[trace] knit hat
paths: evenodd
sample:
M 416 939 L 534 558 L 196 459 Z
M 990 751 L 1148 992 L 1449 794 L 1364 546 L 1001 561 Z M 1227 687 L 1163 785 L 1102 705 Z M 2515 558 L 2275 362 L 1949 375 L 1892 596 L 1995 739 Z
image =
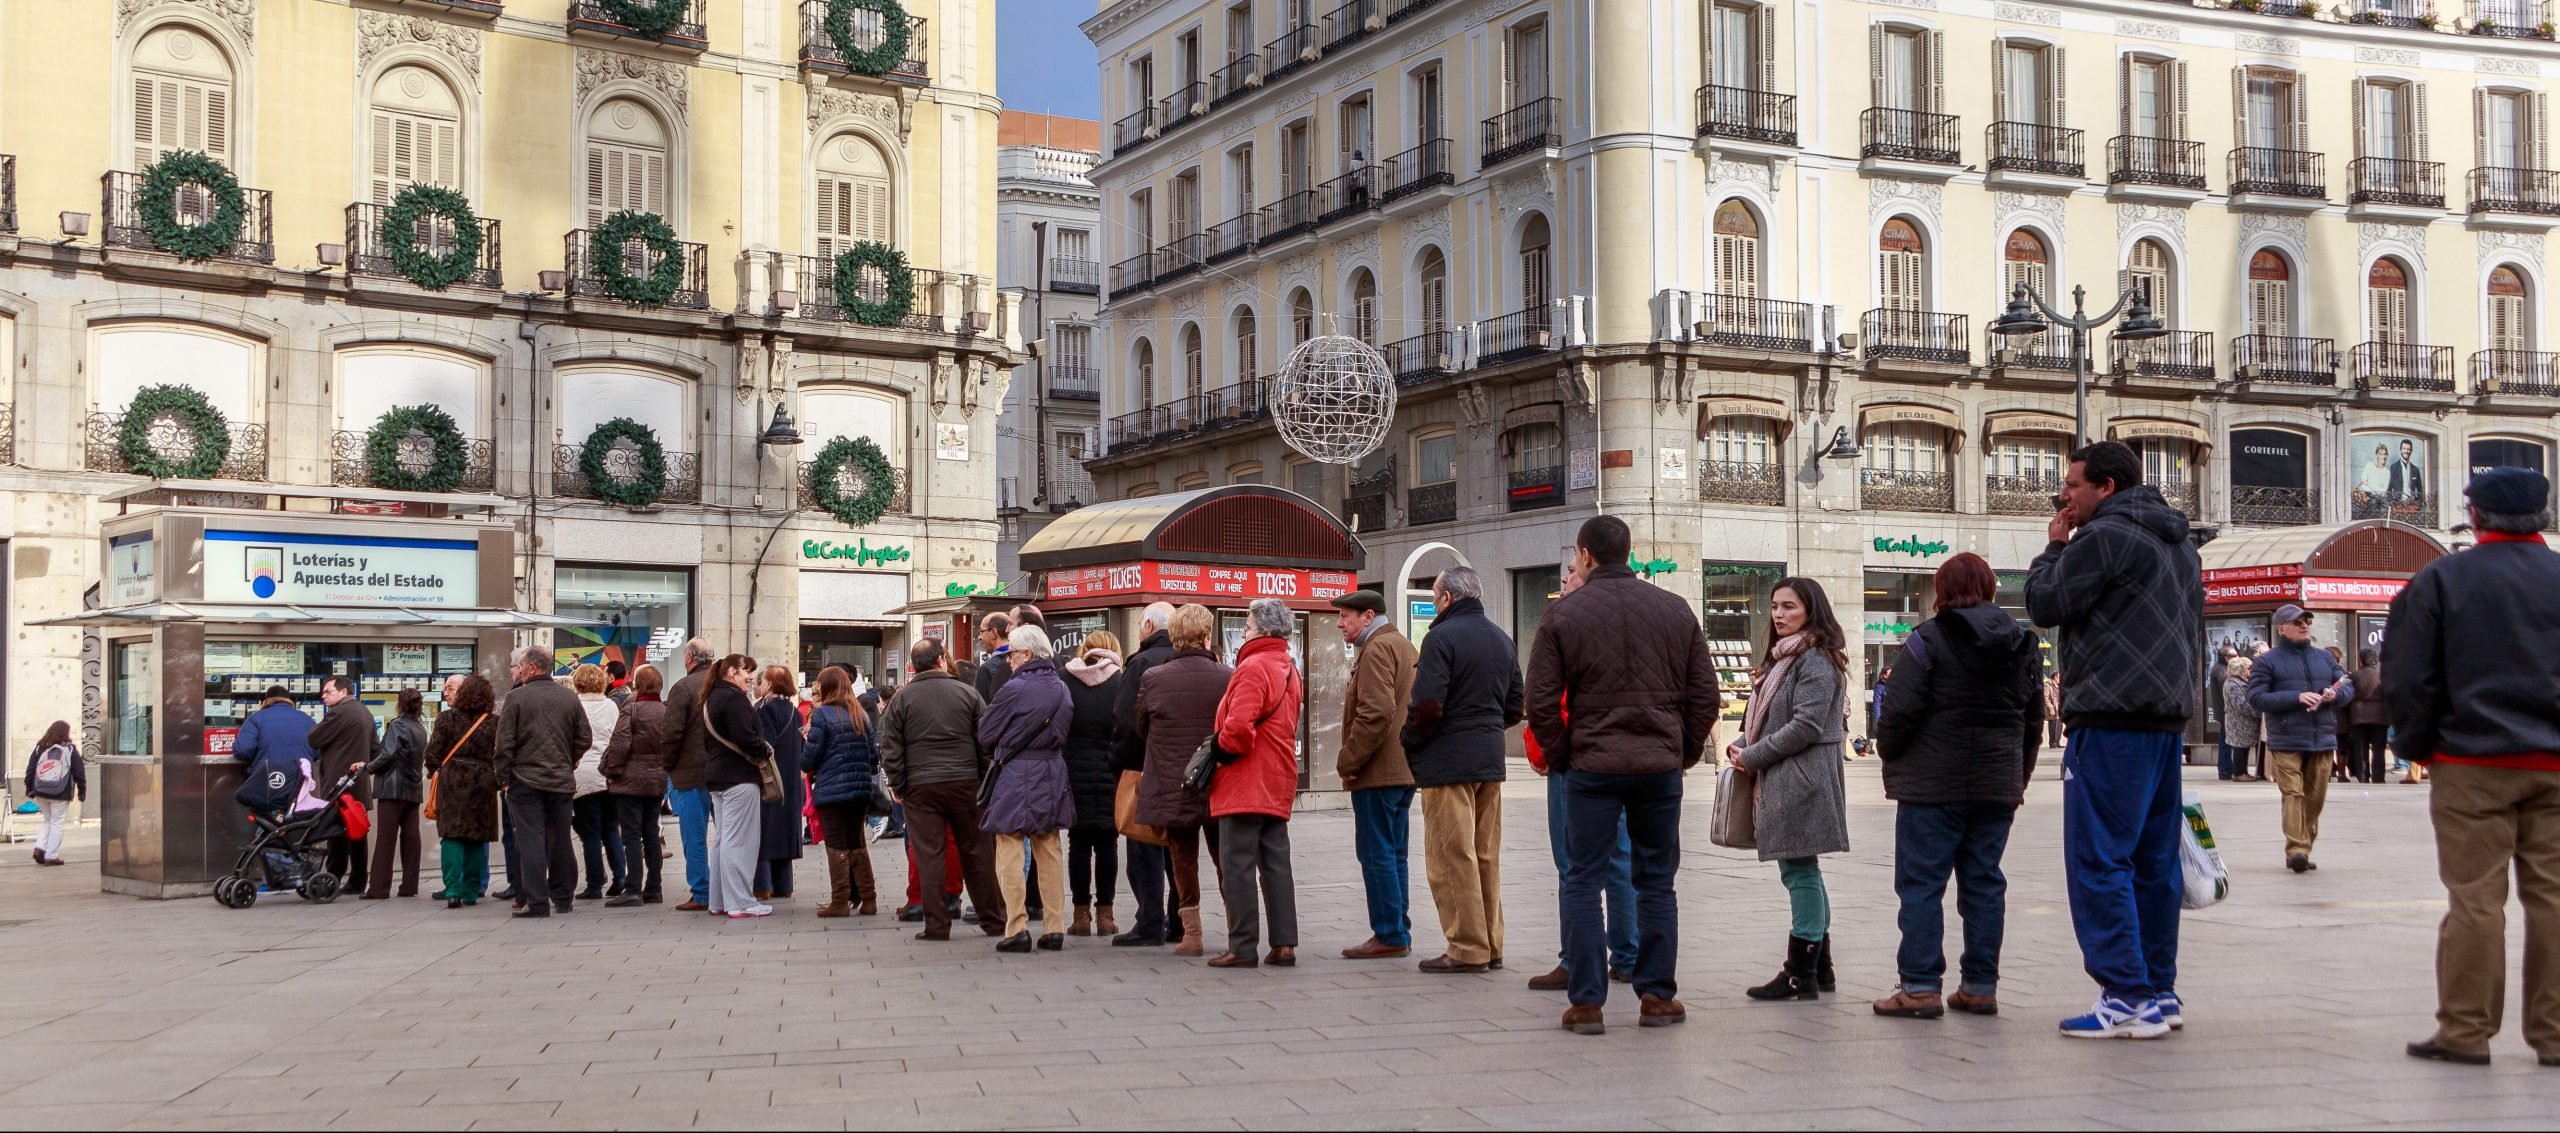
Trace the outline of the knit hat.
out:
M 2534 515 L 2543 511 L 2549 501 L 2550 483 L 2541 472 L 2529 468 L 2491 467 L 2477 471 L 2466 489 L 2471 505 L 2484 512 L 2512 515 Z

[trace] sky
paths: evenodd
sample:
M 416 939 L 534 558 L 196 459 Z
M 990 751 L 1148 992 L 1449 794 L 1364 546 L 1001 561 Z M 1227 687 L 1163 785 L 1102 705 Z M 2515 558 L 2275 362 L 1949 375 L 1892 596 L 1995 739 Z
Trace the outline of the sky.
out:
M 1091 0 L 997 0 L 998 94 L 1007 108 L 1091 119 L 1099 117 L 1098 73 L 1094 48 L 1077 26 L 1097 10 Z

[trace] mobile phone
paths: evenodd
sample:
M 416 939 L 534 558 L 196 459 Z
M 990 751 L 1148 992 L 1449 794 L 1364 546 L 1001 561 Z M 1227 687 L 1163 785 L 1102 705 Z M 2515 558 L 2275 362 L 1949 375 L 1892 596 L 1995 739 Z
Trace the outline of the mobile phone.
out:
M 2050 498 L 2055 510 L 2059 511 L 2067 509 L 2070 505 L 2066 498 L 2062 494 L 2057 493 Z

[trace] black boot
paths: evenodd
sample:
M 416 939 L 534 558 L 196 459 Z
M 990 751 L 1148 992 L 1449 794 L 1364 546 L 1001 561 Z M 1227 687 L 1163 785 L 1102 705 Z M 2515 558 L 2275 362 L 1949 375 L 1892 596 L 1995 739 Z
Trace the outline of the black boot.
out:
M 1768 984 L 1747 989 L 1746 994 L 1754 1000 L 1817 1000 L 1819 996 L 1816 974 L 1821 946 L 1820 942 L 1803 940 L 1790 935 L 1787 944 L 1788 951 L 1784 967 L 1779 975 Z
M 1836 991 L 1836 982 L 1832 961 L 1831 939 L 1827 933 L 1819 944 L 1817 956 L 1816 981 L 1819 990 L 1826 993 Z

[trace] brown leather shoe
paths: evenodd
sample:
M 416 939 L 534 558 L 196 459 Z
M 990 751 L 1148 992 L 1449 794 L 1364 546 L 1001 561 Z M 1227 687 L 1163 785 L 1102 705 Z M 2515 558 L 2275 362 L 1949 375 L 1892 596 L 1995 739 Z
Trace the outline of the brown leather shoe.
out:
M 1569 972 L 1564 966 L 1559 965 L 1547 973 L 1529 979 L 1527 986 L 1532 991 L 1547 992 L 1565 990 L 1569 984 Z
M 1344 958 L 1357 960 L 1368 959 L 1399 958 L 1410 955 L 1410 947 L 1387 946 L 1373 937 L 1358 945 L 1342 950 L 1341 954 Z
M 2406 1044 L 2406 1053 L 2413 1058 L 2446 1062 L 2463 1065 L 2489 1065 L 2492 1057 L 2486 1053 L 2473 1054 L 2453 1051 L 2442 1046 L 2431 1038 L 2427 1040 Z
M 707 906 L 699 901 L 688 900 L 675 906 L 673 911 L 686 912 L 702 912 L 707 911 Z
M 1273 947 L 1264 958 L 1263 963 L 1268 966 L 1294 968 L 1297 963 L 1294 947 Z
M 1877 1016 L 1920 1019 L 1935 1019 L 1944 1016 L 1946 1003 L 1939 992 L 1913 992 L 1898 987 L 1894 994 L 1873 1003 L 1872 1010 Z
M 1605 1035 L 1602 1007 L 1595 1005 L 1574 1005 L 1565 1010 L 1562 1019 L 1562 1028 L 1572 1033 L 1580 1035 Z
M 1418 967 L 1421 972 L 1433 974 L 1473 974 L 1489 971 L 1489 965 L 1482 963 L 1471 964 L 1459 962 L 1444 954 L 1432 959 L 1421 961 Z
M 1214 968 L 1231 969 L 1252 969 L 1258 966 L 1257 961 L 1249 954 L 1241 955 L 1230 952 L 1221 954 L 1208 960 L 1206 966 Z
M 1685 1022 L 1685 1008 L 1680 1001 L 1645 994 L 1640 999 L 1640 1026 L 1649 1028 L 1675 1025 Z
M 851 915 L 851 907 L 849 903 L 841 902 L 832 902 L 816 910 L 815 915 L 820 918 L 843 918 Z
M 1959 990 L 1948 994 L 1945 998 L 1946 1006 L 1958 1011 L 1981 1016 L 1996 1016 L 1999 1010 L 1995 995 L 1975 996 Z

